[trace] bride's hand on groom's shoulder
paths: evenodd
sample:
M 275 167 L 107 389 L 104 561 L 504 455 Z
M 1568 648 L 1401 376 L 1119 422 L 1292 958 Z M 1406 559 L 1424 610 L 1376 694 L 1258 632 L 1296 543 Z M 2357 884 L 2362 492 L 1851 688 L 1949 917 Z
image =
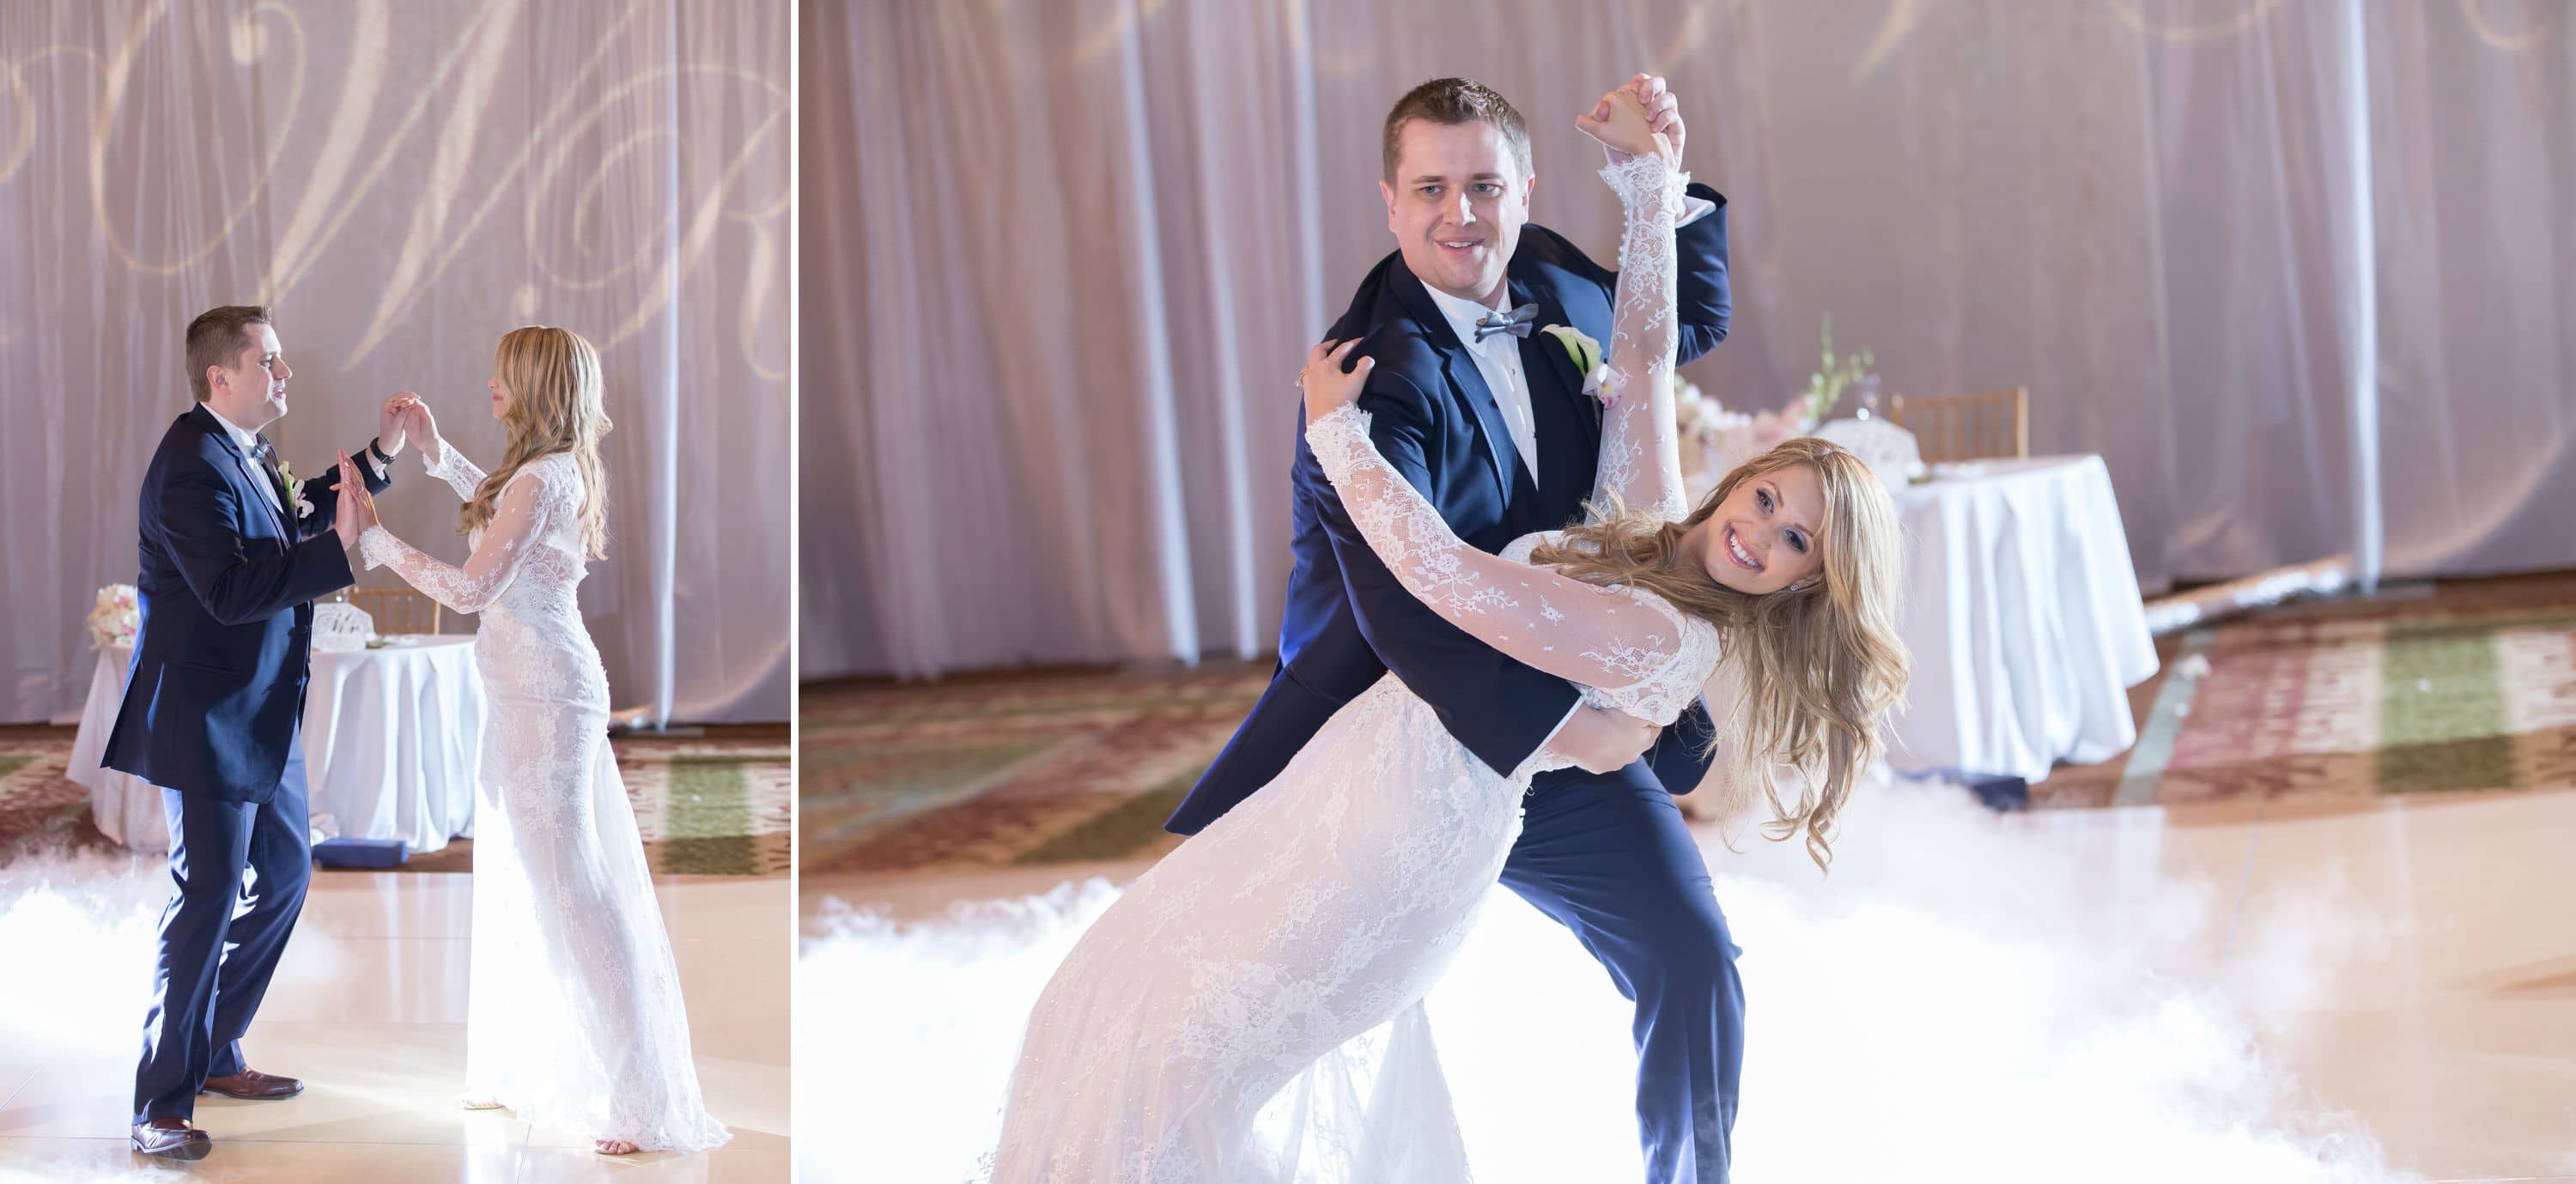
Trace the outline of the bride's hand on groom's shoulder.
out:
M 1329 340 L 1319 343 L 1311 349 L 1299 377 L 1308 423 L 1314 423 L 1325 415 L 1356 402 L 1374 365 L 1374 358 L 1363 357 L 1346 372 L 1345 365 L 1360 339 L 1355 338 L 1337 345 Z

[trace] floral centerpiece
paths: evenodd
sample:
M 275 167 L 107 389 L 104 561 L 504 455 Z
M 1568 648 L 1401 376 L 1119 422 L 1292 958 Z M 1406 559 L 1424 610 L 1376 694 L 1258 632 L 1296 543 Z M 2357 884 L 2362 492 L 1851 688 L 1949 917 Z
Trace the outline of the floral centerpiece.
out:
M 1825 419 L 1841 400 L 1846 390 L 1857 385 L 1874 385 L 1874 355 L 1867 346 L 1837 359 L 1831 331 L 1831 318 L 1829 313 L 1823 317 L 1821 332 L 1821 358 L 1818 370 L 1812 373 L 1807 388 L 1799 394 L 1795 402 L 1802 410 L 1805 428 L 1809 430 Z
M 1676 373 L 1674 379 L 1677 420 L 1682 442 L 1685 487 L 1694 503 L 1705 495 L 1734 468 L 1789 439 L 1811 434 L 1851 388 L 1871 389 L 1875 383 L 1873 352 L 1865 347 L 1848 354 L 1835 353 L 1829 313 L 1822 322 L 1820 363 L 1804 389 L 1794 393 L 1782 407 L 1750 413 L 1731 411 Z
M 133 643 L 140 624 L 138 595 L 135 586 L 120 583 L 108 585 L 99 590 L 94 606 L 87 618 L 87 625 L 94 644 L 101 649 Z

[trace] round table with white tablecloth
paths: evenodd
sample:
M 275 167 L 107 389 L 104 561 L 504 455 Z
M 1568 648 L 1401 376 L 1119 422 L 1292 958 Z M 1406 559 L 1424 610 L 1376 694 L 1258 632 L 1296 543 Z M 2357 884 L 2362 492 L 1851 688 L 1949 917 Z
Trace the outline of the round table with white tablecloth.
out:
M 1934 479 L 1893 490 L 1905 537 L 1906 568 L 1900 628 L 1916 662 L 1904 713 L 1895 720 L 1889 763 L 1902 770 L 1949 769 L 2042 781 L 2056 761 L 2094 764 L 2125 752 L 2138 737 L 2126 690 L 2156 673 L 2158 663 L 2107 468 L 2099 456 L 1998 460 L 1936 467 Z
M 326 816 L 339 837 L 402 840 L 416 853 L 442 849 L 450 838 L 472 835 L 478 750 L 486 706 L 469 636 L 390 637 L 382 648 L 313 653 L 302 730 L 311 812 L 318 828 Z M 70 779 L 89 787 L 96 824 L 107 836 L 132 849 L 167 850 L 168 832 L 161 791 L 146 781 L 98 765 L 124 696 L 132 649 L 122 645 L 102 648 L 70 760 Z

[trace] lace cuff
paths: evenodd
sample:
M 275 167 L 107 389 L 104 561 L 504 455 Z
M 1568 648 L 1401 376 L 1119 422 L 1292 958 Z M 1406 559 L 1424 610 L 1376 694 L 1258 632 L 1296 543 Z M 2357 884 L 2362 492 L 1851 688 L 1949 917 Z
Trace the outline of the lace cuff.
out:
M 486 473 L 464 457 L 452 444 L 442 439 L 437 459 L 432 461 L 428 448 L 419 449 L 427 474 L 445 482 L 463 499 L 471 501 Z
M 367 571 L 393 564 L 406 547 L 380 524 L 366 529 L 359 538 L 359 549 Z
M 1369 437 L 1373 417 L 1354 403 L 1334 410 L 1309 423 L 1304 431 L 1307 443 L 1327 477 L 1337 488 L 1344 487 L 1359 463 L 1364 450 L 1374 450 L 1374 444 Z

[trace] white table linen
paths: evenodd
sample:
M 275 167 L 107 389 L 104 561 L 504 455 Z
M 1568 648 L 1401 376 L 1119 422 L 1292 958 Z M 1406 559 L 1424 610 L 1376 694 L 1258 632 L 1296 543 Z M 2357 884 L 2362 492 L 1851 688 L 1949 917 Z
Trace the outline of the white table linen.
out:
M 441 850 L 451 838 L 472 835 L 479 741 L 486 707 L 469 636 L 447 635 L 395 641 L 381 649 L 313 653 L 302 731 L 311 812 L 317 820 L 329 816 L 340 837 L 403 840 L 415 853 Z M 131 658 L 130 646 L 101 649 L 67 774 L 90 789 L 95 822 L 110 839 L 138 850 L 167 850 L 168 829 L 160 790 L 140 779 L 98 766 L 122 702 Z
M 2099 455 L 2001 460 L 1938 467 L 1939 478 L 1893 491 L 1904 532 L 1907 565 L 1901 631 L 1915 658 L 1907 711 L 1896 720 L 1889 762 L 1900 770 L 1955 769 L 2043 781 L 2056 761 L 2096 764 L 2129 749 L 2138 737 L 2126 690 L 2157 672 L 2158 662 L 2107 468 Z

